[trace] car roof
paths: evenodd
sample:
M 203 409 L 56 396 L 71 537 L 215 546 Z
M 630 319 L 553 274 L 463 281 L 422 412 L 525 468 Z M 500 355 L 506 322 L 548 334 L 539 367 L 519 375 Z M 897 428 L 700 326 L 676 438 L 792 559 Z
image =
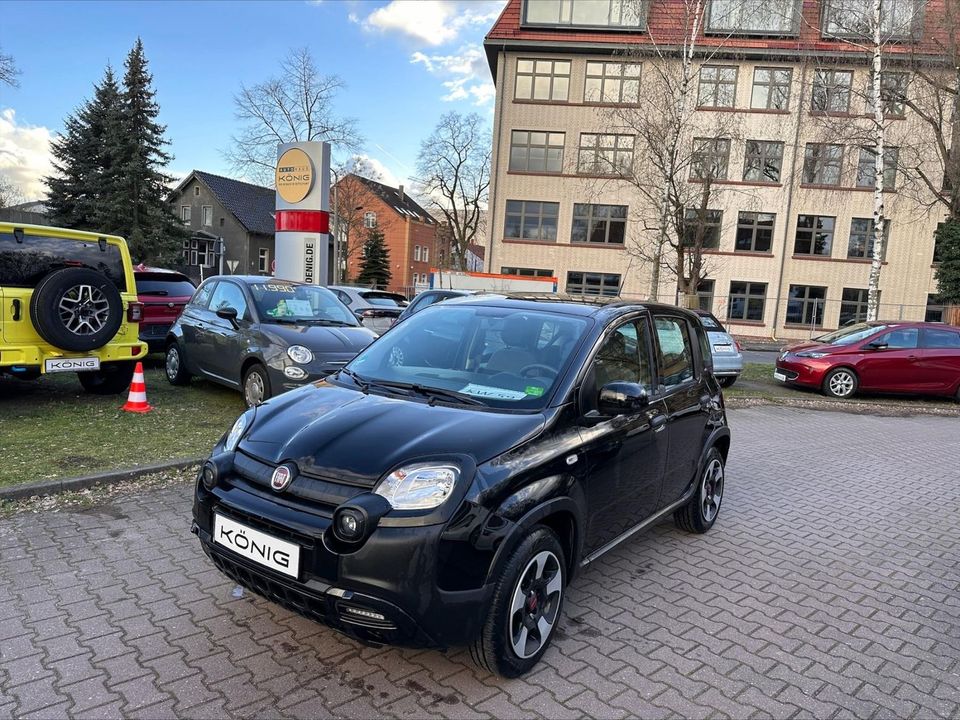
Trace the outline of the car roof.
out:
M 555 312 L 577 316 L 593 317 L 603 320 L 607 318 L 639 310 L 656 311 L 665 311 L 693 316 L 690 311 L 676 306 L 636 300 L 625 300 L 621 298 L 586 297 L 574 296 L 562 293 L 532 293 L 515 292 L 511 293 L 485 293 L 449 299 L 445 305 L 475 304 L 487 306 Z

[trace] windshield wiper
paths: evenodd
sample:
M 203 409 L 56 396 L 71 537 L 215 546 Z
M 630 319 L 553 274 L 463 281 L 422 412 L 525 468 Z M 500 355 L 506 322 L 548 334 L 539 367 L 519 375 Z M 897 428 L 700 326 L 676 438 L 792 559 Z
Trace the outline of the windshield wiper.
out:
M 326 319 L 320 318 L 314 318 L 310 319 L 305 319 L 300 322 L 313 323 L 326 326 L 347 327 L 355 327 L 355 325 L 351 323 L 339 320 Z
M 339 370 L 336 374 L 344 374 L 351 378 L 359 387 L 364 394 L 368 394 L 370 383 L 357 374 L 353 371 L 345 367 Z
M 376 379 L 370 381 L 370 385 L 394 389 L 409 390 L 416 393 L 430 398 L 429 404 L 433 405 L 436 399 L 442 399 L 453 400 L 462 404 L 481 406 L 486 406 L 485 403 L 467 394 L 451 390 L 425 386 L 419 384 L 399 382 Z

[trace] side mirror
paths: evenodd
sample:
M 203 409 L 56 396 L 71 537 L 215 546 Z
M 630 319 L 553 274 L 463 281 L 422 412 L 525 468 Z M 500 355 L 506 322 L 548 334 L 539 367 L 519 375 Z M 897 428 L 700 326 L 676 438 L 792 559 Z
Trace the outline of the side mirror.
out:
M 610 417 L 638 412 L 648 405 L 649 399 L 646 390 L 640 384 L 625 382 L 613 382 L 602 387 L 599 393 L 598 404 L 599 413 L 604 416 Z
M 866 348 L 872 350 L 882 350 L 888 348 L 888 343 L 879 341 L 874 341 L 866 345 Z
M 234 328 L 240 327 L 237 321 L 238 315 L 237 310 L 229 306 L 228 306 L 217 309 L 215 314 L 220 318 L 230 321 Z

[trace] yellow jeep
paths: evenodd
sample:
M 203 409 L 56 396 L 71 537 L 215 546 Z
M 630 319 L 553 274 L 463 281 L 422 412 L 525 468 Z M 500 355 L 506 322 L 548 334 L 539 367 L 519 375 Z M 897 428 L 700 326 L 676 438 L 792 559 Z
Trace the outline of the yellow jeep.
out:
M 82 385 L 87 391 L 99 394 L 121 393 L 129 386 L 136 360 L 147 354 L 146 345 L 137 339 L 143 307 L 138 301 L 131 261 L 125 240 L 120 237 L 58 228 L 0 222 L 0 372 L 27 379 L 54 372 L 77 372 Z

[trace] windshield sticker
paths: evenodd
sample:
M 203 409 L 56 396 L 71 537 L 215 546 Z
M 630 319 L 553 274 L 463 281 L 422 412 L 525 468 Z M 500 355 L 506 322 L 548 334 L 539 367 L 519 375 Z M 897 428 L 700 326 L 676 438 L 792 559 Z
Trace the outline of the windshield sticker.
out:
M 311 316 L 314 314 L 311 304 L 308 300 L 300 299 L 286 299 L 285 303 L 287 313 L 289 314 L 303 316 Z
M 527 396 L 540 397 L 544 394 L 544 388 L 537 386 L 527 386 L 525 389 L 525 393 Z
M 460 392 L 474 396 L 483 398 L 503 400 L 522 400 L 526 398 L 527 394 L 523 392 L 501 388 L 479 385 L 471 383 L 461 389 Z

